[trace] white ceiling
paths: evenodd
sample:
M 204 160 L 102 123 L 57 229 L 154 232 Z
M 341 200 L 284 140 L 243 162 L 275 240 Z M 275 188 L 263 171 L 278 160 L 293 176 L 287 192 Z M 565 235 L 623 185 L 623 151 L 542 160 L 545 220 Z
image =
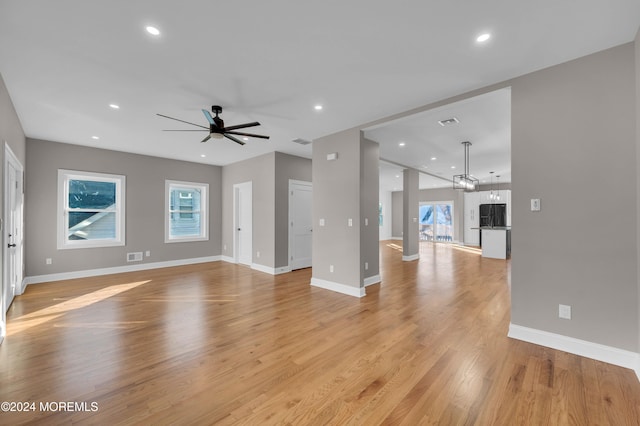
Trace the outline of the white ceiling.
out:
M 452 187 L 452 175 L 464 173 L 465 160 L 463 141 L 471 142 L 469 149 L 469 173 L 482 181 L 490 182 L 490 172 L 494 172 L 494 182 L 499 175 L 500 182 L 510 182 L 511 108 L 509 87 L 399 119 L 386 122 L 381 125 L 365 129 L 365 137 L 380 143 L 380 157 L 394 164 L 415 168 L 421 172 L 420 188 L 431 188 Z M 438 121 L 455 117 L 459 123 L 443 126 Z
M 64 142 L 220 165 L 227 164 L 275 150 L 310 158 L 312 145 L 303 146 L 290 142 L 297 137 L 310 140 L 407 110 L 633 40 L 640 23 L 640 0 L 569 0 L 456 2 L 363 0 L 306 2 L 288 0 L 219 2 L 198 0 L 162 1 L 0 0 L 0 69 L 27 137 Z M 463 159 L 462 140 L 471 140 L 471 172 L 483 177 L 490 168 L 509 170 L 507 165 L 483 163 L 482 155 L 497 159 L 494 143 L 504 143 L 504 129 L 481 128 L 491 118 L 505 119 L 498 111 L 472 110 L 470 105 L 461 105 L 459 133 L 449 138 L 420 130 L 416 122 L 432 127 L 431 119 L 447 118 L 434 113 L 373 129 L 370 134 L 380 140 L 383 157 L 394 157 L 399 135 L 407 139 L 409 153 L 417 143 L 423 144 L 420 154 L 434 151 L 441 162 L 430 170 L 445 173 L 449 162 L 461 168 Z M 271 136 L 271 140 L 250 139 L 244 147 L 225 139 L 199 143 L 204 134 L 193 132 L 177 133 L 160 130 L 191 127 L 158 117 L 156 112 L 203 124 L 207 123 L 200 109 L 216 104 L 224 106 L 222 117 L 228 125 L 257 120 L 263 125 L 250 130 Z M 421 165 L 425 160 L 397 153 L 399 163 L 409 166 Z M 493 36 L 484 44 L 475 43 L 476 36 L 488 30 Z M 155 38 L 144 31 L 146 24 L 158 27 L 162 34 Z M 502 109 L 505 105 L 490 97 L 484 100 Z M 315 112 L 313 105 L 322 103 L 324 110 Z M 119 104 L 120 110 L 109 109 L 110 102 Z

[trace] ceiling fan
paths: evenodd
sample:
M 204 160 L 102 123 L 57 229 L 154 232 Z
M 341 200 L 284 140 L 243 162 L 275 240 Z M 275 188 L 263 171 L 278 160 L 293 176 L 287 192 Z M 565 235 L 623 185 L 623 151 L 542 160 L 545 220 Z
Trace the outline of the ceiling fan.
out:
M 193 123 L 161 114 L 156 114 L 159 116 L 181 122 L 199 127 L 200 127 L 204 130 L 163 130 L 166 131 L 207 131 L 210 133 L 200 142 L 207 142 L 210 138 L 221 139 L 225 137 L 241 145 L 246 143 L 235 137 L 236 136 L 240 136 L 253 137 L 265 139 L 269 139 L 269 136 L 255 134 L 242 132 L 237 132 L 236 130 L 250 127 L 259 126 L 260 122 L 253 122 L 225 127 L 224 122 L 219 116 L 222 111 L 222 106 L 212 105 L 212 112 L 216 115 L 213 117 L 209 111 L 202 109 L 203 112 L 209 123 L 209 127 Z

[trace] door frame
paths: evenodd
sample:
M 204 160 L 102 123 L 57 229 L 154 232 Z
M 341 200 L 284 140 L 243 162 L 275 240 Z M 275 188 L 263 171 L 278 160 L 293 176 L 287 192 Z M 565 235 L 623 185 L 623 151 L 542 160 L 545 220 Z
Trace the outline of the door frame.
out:
M 253 222 L 253 214 L 252 181 L 240 183 L 233 185 L 233 257 L 235 264 L 240 263 L 239 240 L 239 233 L 238 228 L 240 209 L 238 208 L 241 198 L 239 195 L 241 191 L 246 190 L 250 191 L 250 196 L 251 204 L 250 208 L 251 214 L 251 222 Z M 250 265 L 252 264 L 253 254 L 252 256 L 253 250 L 252 251 L 253 244 L 253 223 L 251 223 L 250 244 Z
M 431 242 L 444 243 L 453 243 L 456 241 L 455 216 L 455 204 L 453 200 L 447 201 L 419 201 L 419 207 L 423 205 L 432 205 L 434 208 L 434 220 L 433 228 L 434 240 Z M 437 217 L 438 214 L 436 206 L 439 205 L 451 205 L 452 212 L 451 221 L 451 241 L 441 241 L 436 239 Z M 420 221 L 418 221 L 418 225 L 420 226 Z M 418 232 L 420 232 L 420 228 L 418 228 Z
M 293 210 L 292 206 L 293 190 L 294 186 L 304 186 L 310 188 L 312 192 L 312 182 L 299 180 L 289 179 L 288 192 L 288 227 L 287 225 L 288 233 L 288 253 L 287 257 L 288 261 L 288 266 L 289 270 L 293 270 L 292 262 L 293 244 L 294 240 L 292 231 L 293 221 Z M 313 225 L 313 218 L 312 223 Z
M 2 312 L 0 320 L 0 343 L 3 339 L 6 331 L 6 313 L 9 307 L 10 303 L 5 297 L 9 283 L 8 270 L 9 254 L 6 248 L 9 243 L 7 232 L 7 227 L 10 222 L 9 217 L 11 213 L 10 208 L 10 194 L 9 185 L 11 181 L 9 174 L 10 164 L 16 172 L 16 209 L 19 211 L 15 218 L 17 222 L 15 225 L 18 230 L 18 239 L 14 242 L 17 244 L 15 261 L 16 281 L 14 291 L 14 296 L 22 294 L 23 290 L 23 281 L 24 267 L 23 262 L 24 210 L 24 168 L 5 140 L 4 149 L 4 201 L 4 206 L 2 220 L 0 224 L 0 230 L 2 230 L 2 272 L 1 299 L 0 308 Z

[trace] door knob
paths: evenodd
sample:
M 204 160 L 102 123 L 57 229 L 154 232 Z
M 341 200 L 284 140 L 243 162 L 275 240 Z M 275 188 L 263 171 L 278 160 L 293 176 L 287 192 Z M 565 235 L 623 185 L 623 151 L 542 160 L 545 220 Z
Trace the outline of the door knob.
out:
M 7 246 L 10 248 L 15 247 L 16 247 L 16 244 L 8 244 Z

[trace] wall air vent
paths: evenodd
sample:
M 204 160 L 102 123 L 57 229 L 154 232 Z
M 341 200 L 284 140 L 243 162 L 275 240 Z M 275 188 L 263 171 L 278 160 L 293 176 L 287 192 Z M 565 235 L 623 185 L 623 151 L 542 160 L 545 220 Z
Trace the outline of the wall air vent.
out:
M 131 262 L 142 261 L 143 259 L 143 253 L 141 252 L 134 252 L 130 253 L 127 253 L 127 262 Z
M 457 118 L 453 117 L 452 118 L 441 120 L 437 122 L 442 126 L 446 126 L 449 125 L 458 124 L 459 122 L 459 120 Z
M 306 145 L 311 144 L 311 141 L 300 138 L 295 138 L 297 139 L 292 140 L 292 142 L 302 145 Z

